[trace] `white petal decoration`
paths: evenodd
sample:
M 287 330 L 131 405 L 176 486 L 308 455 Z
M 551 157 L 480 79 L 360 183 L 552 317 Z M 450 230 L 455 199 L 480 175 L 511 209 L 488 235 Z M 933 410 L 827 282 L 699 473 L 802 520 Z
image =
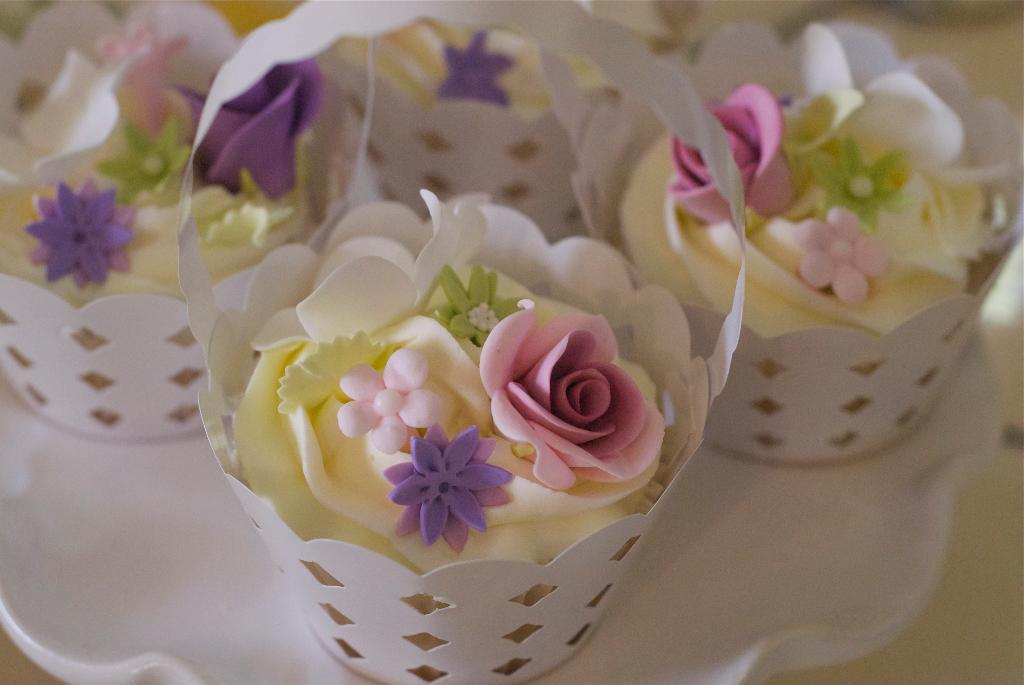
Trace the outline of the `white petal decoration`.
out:
M 692 67 L 691 74 L 700 93 L 705 97 L 721 99 L 728 95 L 737 85 L 744 83 L 758 83 L 779 94 L 796 94 L 801 87 L 794 75 L 799 73 L 796 51 L 783 44 L 774 30 L 763 24 L 739 24 L 728 25 L 710 36 L 702 43 L 697 64 Z
M 839 40 L 847 60 L 854 84 L 862 86 L 884 74 L 906 69 L 906 66 L 895 47 L 887 37 L 881 32 L 863 25 L 844 22 L 829 22 L 829 28 Z
M 118 121 L 119 111 L 115 90 L 129 62 L 110 69 L 101 69 L 77 52 L 72 51 L 67 54 L 60 74 L 50 87 L 42 103 L 22 121 L 21 133 L 27 144 L 44 155 L 35 163 L 35 171 L 44 182 L 53 183 L 66 175 L 69 169 L 81 156 L 102 144 L 114 129 Z
M 538 279 L 539 266 L 543 268 L 542 280 L 555 289 L 553 296 L 570 299 L 574 305 L 590 311 L 599 311 L 607 304 L 606 299 L 610 293 L 632 292 L 632 281 L 621 257 L 608 244 L 577 238 L 566 238 L 552 246 L 548 245 L 539 227 L 526 215 L 514 209 L 498 205 L 485 205 L 482 209 L 487 219 L 486 244 L 479 257 L 482 263 L 501 270 L 505 274 L 522 284 Z M 547 256 L 542 262 L 536 255 Z M 594 274 L 600 274 L 600 278 L 594 278 Z
M 364 257 L 376 256 L 391 262 L 407 273 L 412 280 L 415 268 L 415 260 L 411 252 L 400 243 L 389 238 L 367 235 L 355 237 L 334 248 L 323 262 L 317 272 L 314 284 L 319 285 L 336 269 L 357 259 Z
M 820 24 L 812 24 L 804 31 L 801 48 L 802 52 L 801 65 L 804 85 L 807 95 L 817 95 L 836 89 L 853 87 L 854 83 L 850 67 L 841 43 L 838 38 L 831 30 Z
M 313 278 L 319 263 L 319 256 L 307 246 L 299 244 L 288 244 L 274 250 L 256 267 L 249 285 L 245 301 L 246 315 L 251 326 L 260 327 L 274 314 L 280 310 L 293 307 L 309 293 L 313 286 Z M 287 278 L 282 278 L 281 274 L 287 274 Z
M 988 183 L 1000 180 L 1012 182 L 1012 176 L 1020 170 L 1020 127 L 1016 118 L 1001 101 L 989 98 L 979 99 L 974 97 L 964 76 L 950 60 L 935 56 L 927 56 L 913 60 L 913 71 L 938 97 L 956 112 L 962 123 L 965 135 L 963 154 L 956 167 L 939 170 L 936 175 L 951 183 Z
M 432 237 L 432 228 L 409 208 L 396 202 L 374 202 L 355 208 L 341 219 L 332 230 L 324 250 L 327 255 L 338 246 L 344 242 L 360 236 L 376 236 L 390 239 L 402 245 L 412 254 L 418 254 Z
M 541 231 L 528 216 L 514 209 L 498 205 L 486 205 L 482 208 L 487 224 L 485 246 L 479 256 L 482 263 L 493 268 L 500 264 L 502 273 L 520 283 L 527 283 L 539 265 L 534 255 L 545 254 L 550 248 Z
M 33 17 L 19 41 L 18 52 L 18 66 L 21 77 L 39 84 L 50 84 L 60 72 L 67 52 L 76 51 L 85 55 L 92 54 L 99 38 L 119 31 L 118 19 L 105 4 L 94 2 L 57 2 Z
M 418 295 L 422 298 L 428 294 L 438 272 L 446 264 L 455 265 L 464 264 L 476 255 L 483 241 L 486 230 L 486 221 L 478 206 L 485 201 L 485 196 L 465 196 L 444 204 L 431 192 L 422 189 L 421 193 L 431 215 L 434 235 L 417 257 L 415 282 Z
M 379 257 L 363 257 L 347 264 L 336 270 L 309 296 L 295 308 L 305 331 L 316 341 L 330 341 L 339 336 L 348 336 L 360 331 L 373 332 L 398 319 L 416 303 L 416 290 L 408 275 L 399 266 Z
M 947 166 L 957 161 L 964 144 L 964 130 L 958 115 L 917 77 L 909 73 L 895 72 L 878 78 L 864 89 L 866 103 L 850 118 L 850 124 L 856 133 L 882 145 L 904 150 L 911 158 L 911 163 L 917 167 L 933 168 Z
M 281 310 L 270 317 L 252 338 L 250 345 L 255 350 L 263 352 L 288 343 L 308 340 L 308 336 L 294 308 Z

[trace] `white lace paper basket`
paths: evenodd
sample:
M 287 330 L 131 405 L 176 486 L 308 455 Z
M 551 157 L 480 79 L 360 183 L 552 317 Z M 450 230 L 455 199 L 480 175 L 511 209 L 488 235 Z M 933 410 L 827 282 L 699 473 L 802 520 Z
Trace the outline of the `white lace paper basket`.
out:
M 399 564 L 365 548 L 332 540 L 302 541 L 263 501 L 235 479 L 230 482 L 279 570 L 287 577 L 289 590 L 317 638 L 336 659 L 348 667 L 375 680 L 399 685 L 421 685 L 435 681 L 479 685 L 520 683 L 538 677 L 571 657 L 592 633 L 619 588 L 624 586 L 654 514 L 636 515 L 622 519 L 575 545 L 547 565 L 497 560 L 450 564 L 425 575 L 417 575 Z
M 1020 235 L 1020 168 L 1018 163 L 990 185 L 1006 202 L 1005 215 L 1017 218 L 999 236 L 977 266 L 969 292 L 940 300 L 882 336 L 840 325 L 805 329 L 766 339 L 745 325 L 733 359 L 730 379 L 709 416 L 706 437 L 710 443 L 744 456 L 796 463 L 830 463 L 870 454 L 904 437 L 926 417 L 960 361 L 976 327 L 978 311 L 1009 247 Z M 572 82 L 565 80 L 554 108 L 572 131 L 581 167 L 574 184 L 591 235 L 621 240 L 623 195 L 638 161 L 665 132 L 642 102 L 606 103 L 598 113 L 580 117 Z M 964 142 L 968 162 L 983 167 L 1005 160 L 1007 149 L 1020 149 L 1019 123 L 1001 102 L 973 97 L 961 73 L 947 60 L 927 56 L 903 61 L 883 33 L 850 23 L 830 26 L 843 46 L 858 84 L 885 72 L 914 72 L 954 107 L 966 130 L 975 133 Z M 763 83 L 782 93 L 800 92 L 799 41 L 786 46 L 772 28 L 758 24 L 728 25 L 704 41 L 697 63 L 679 67 L 692 76 L 706 99 L 722 98 L 740 83 Z M 695 305 L 687 307 L 698 350 L 715 339 L 722 317 Z M 665 229 L 670 236 L 679 233 L 673 201 L 656 188 L 655 193 L 665 204 Z M 678 278 L 662 271 L 653 280 Z M 642 272 L 651 273 L 651 264 L 638 264 Z M 668 238 L 662 249 L 677 249 Z M 686 266 L 680 258 L 678 265 L 681 274 Z
M 553 298 L 607 316 L 624 358 L 640 360 L 658 384 L 668 427 L 663 467 L 645 493 L 654 506 L 646 513 L 627 516 L 575 543 L 546 565 L 498 559 L 455 562 L 420 575 L 371 550 L 335 540 L 303 540 L 240 479 L 228 478 L 290 586 L 292 596 L 322 644 L 346 666 L 371 677 L 393 683 L 515 683 L 534 678 L 568 659 L 593 631 L 637 556 L 644 533 L 652 523 L 659 496 L 667 497 L 680 466 L 699 446 L 709 404 L 722 388 L 741 323 L 743 271 L 738 279 L 736 301 L 708 358 L 691 358 L 689 330 L 677 302 L 664 290 L 651 286 L 638 288 L 621 256 L 605 244 L 577 237 L 551 246 L 525 215 L 483 205 L 488 230 L 476 261 L 513 279 L 538 296 Z M 657 102 L 668 126 L 703 150 L 739 218 L 743 192 L 723 132 L 698 101 L 686 77 L 663 65 L 623 28 L 593 19 L 574 3 L 549 4 L 426 2 L 373 4 L 307 3 L 283 20 L 251 34 L 217 76 L 201 118 L 197 140 L 201 140 L 219 106 L 253 81 L 269 62 L 297 60 L 323 50 L 343 35 L 375 35 L 424 16 L 447 22 L 515 26 L 549 50 L 562 50 L 592 58 L 613 81 L 641 99 Z M 239 316 L 218 312 L 198 251 L 194 222 L 185 220 L 180 231 L 182 282 L 196 339 L 210 343 L 211 389 L 201 394 L 201 408 L 211 445 L 227 471 L 239 466 L 231 451 L 231 411 L 251 372 L 250 338 L 276 313 L 294 306 L 309 294 L 292 265 L 304 260 L 301 247 L 265 261 L 252 283 L 279 284 L 282 268 L 293 274 L 289 288 L 275 288 L 273 296 L 251 296 Z M 435 244 L 418 244 L 437 266 L 470 259 L 438 223 L 445 214 L 434 215 Z M 564 35 L 557 27 L 577 24 L 593 30 Z M 389 224 L 379 234 L 398 240 L 398 226 Z M 412 177 L 402 182 L 418 194 L 421 181 Z M 436 198 L 427 193 L 432 215 L 442 210 Z M 478 152 L 466 148 L 459 155 L 465 164 Z M 463 189 L 481 191 L 480 178 Z M 188 217 L 188 197 L 184 197 L 182 217 Z M 370 119 L 385 115 L 378 105 Z M 559 79 L 569 70 L 561 64 Z M 486 202 L 477 196 L 466 203 Z
M 973 337 L 982 297 L 961 294 L 926 309 L 886 335 L 876 336 L 850 328 L 824 327 L 793 332 L 773 338 L 762 338 L 746 326 L 735 354 L 730 379 L 709 418 L 706 437 L 710 443 L 743 455 L 772 460 L 803 463 L 840 461 L 872 453 L 906 436 L 926 417 L 960 364 L 965 348 Z
M 420 106 L 399 90 L 379 79 L 370 142 L 371 157 L 379 169 L 382 190 L 387 196 L 411 206 L 419 204 L 418 189 L 427 188 L 445 199 L 472 192 L 484 192 L 503 204 L 519 209 L 544 227 L 549 238 L 556 239 L 582 232 L 582 222 L 569 182 L 576 163 L 566 132 L 550 111 L 530 121 L 510 110 L 485 103 L 469 101 L 439 101 L 428 107 Z
M 150 440 L 197 433 L 202 428 L 196 397 L 206 373 L 203 352 L 189 329 L 185 302 L 179 298 L 153 294 L 132 294 L 103 297 L 77 309 L 46 288 L 13 276 L 0 274 L 0 368 L 9 384 L 28 405 L 56 424 L 87 436 L 114 439 Z M 225 307 L 240 308 L 251 271 L 242 272 L 218 285 L 217 298 Z

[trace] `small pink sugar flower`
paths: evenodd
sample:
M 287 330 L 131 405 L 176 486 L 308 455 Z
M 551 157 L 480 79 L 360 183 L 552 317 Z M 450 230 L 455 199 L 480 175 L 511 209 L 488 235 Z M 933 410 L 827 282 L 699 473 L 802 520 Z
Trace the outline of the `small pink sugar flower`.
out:
M 403 348 L 394 352 L 386 364 L 382 375 L 367 364 L 356 365 L 340 379 L 340 388 L 352 401 L 342 405 L 338 412 L 338 422 L 341 432 L 348 437 L 357 437 L 369 433 L 372 445 L 383 453 L 392 454 L 401 450 L 415 428 L 426 428 L 439 422 L 443 402 L 437 394 L 422 387 L 428 377 L 428 362 L 422 354 L 411 349 Z
M 815 219 L 802 222 L 800 242 L 803 252 L 799 266 L 799 274 L 805 283 L 817 290 L 830 286 L 838 299 L 847 304 L 860 304 L 866 300 L 868 293 L 868 278 L 880 276 L 888 269 L 889 258 L 883 245 L 876 239 L 860 233 L 858 216 L 848 209 L 836 206 L 830 209 L 825 223 Z
M 104 36 L 98 41 L 97 50 L 107 63 L 117 63 L 130 58 L 138 57 L 128 74 L 127 81 L 134 94 L 139 118 L 138 124 L 151 136 L 157 135 L 169 112 L 170 105 L 167 97 L 168 75 L 171 60 L 188 44 L 188 39 L 183 36 L 162 38 L 155 27 L 150 24 L 128 26 L 123 32 Z

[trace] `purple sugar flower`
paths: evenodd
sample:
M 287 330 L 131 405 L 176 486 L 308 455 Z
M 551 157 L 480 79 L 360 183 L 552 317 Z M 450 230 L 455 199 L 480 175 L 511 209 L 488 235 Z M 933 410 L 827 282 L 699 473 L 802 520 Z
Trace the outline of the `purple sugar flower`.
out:
M 199 148 L 197 157 L 199 168 L 207 182 L 220 184 L 235 193 L 241 189 L 241 174 L 244 169 L 268 196 L 277 198 L 291 190 L 295 184 L 295 156 L 297 139 L 313 122 L 320 110 L 324 96 L 323 76 L 315 60 L 276 65 L 248 90 L 222 106 Z M 196 123 L 207 96 L 182 88 L 182 92 L 189 102 Z
M 471 426 L 449 442 L 442 428 L 436 424 L 427 431 L 424 438 L 411 438 L 412 461 L 398 464 L 387 469 L 384 474 L 388 481 L 397 487 L 388 495 L 393 502 L 406 507 L 398 522 L 397 533 L 402 536 L 411 533 L 418 527 L 425 545 L 433 545 L 442 535 L 453 550 L 461 552 L 468 538 L 468 527 L 485 532 L 487 524 L 481 507 L 505 504 L 510 500 L 500 486 L 512 480 L 512 474 L 505 469 L 485 463 L 497 444 L 494 439 L 480 439 L 478 426 Z
M 485 48 L 486 32 L 482 31 L 474 35 L 465 50 L 449 45 L 445 47 L 444 53 L 448 68 L 448 75 L 437 91 L 439 97 L 455 99 L 467 99 L 491 102 L 500 106 L 509 106 L 509 96 L 497 83 L 497 79 L 513 65 L 512 59 L 505 55 L 496 53 L 487 53 Z
M 36 196 L 35 201 L 40 220 L 27 226 L 25 230 L 41 242 L 30 257 L 35 264 L 46 264 L 46 277 L 48 282 L 54 282 L 70 274 L 80 289 L 90 282 L 99 284 L 106 283 L 109 270 L 128 271 L 129 262 L 124 246 L 131 241 L 134 235 L 131 225 L 134 219 L 134 209 L 115 205 L 116 189 L 100 191 L 92 180 L 82 183 L 75 192 L 62 182 L 57 187 L 56 199 Z

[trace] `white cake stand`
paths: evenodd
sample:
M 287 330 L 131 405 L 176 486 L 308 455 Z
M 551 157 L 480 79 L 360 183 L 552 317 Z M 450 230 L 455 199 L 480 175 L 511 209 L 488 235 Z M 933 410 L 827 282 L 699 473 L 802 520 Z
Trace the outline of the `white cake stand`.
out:
M 995 451 L 999 418 L 990 370 L 975 350 L 928 423 L 919 432 L 884 455 L 837 467 L 792 468 L 735 460 L 703 448 L 685 470 L 685 485 L 646 547 L 632 593 L 623 593 L 604 625 L 575 659 L 540 683 L 719 685 L 760 682 L 777 672 L 852 659 L 873 650 L 895 637 L 925 605 L 938 578 L 958 486 Z M 63 435 L 30 415 L 5 388 L 0 392 L 0 619 L 16 643 L 46 671 L 75 684 L 229 685 L 365 683 L 330 659 L 288 605 L 280 581 L 202 439 L 154 445 L 118 445 L 90 442 Z

